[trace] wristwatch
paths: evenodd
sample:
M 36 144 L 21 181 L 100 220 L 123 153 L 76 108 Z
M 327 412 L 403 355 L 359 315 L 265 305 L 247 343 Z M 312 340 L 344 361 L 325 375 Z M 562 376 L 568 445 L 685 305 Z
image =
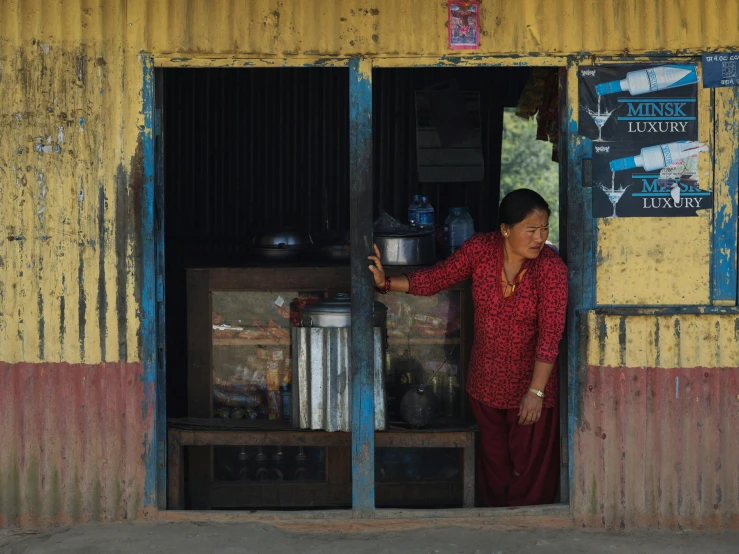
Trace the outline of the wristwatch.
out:
M 538 397 L 542 399 L 546 396 L 545 395 L 544 392 L 539 390 L 532 387 L 527 390 L 532 393 Z

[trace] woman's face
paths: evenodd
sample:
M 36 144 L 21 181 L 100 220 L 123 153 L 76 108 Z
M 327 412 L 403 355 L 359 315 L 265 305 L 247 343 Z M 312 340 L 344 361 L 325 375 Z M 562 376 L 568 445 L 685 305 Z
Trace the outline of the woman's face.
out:
M 540 253 L 546 242 L 549 232 L 548 221 L 549 217 L 545 210 L 534 210 L 522 221 L 510 227 L 505 225 L 500 226 L 507 249 L 510 253 L 529 259 L 536 258 Z

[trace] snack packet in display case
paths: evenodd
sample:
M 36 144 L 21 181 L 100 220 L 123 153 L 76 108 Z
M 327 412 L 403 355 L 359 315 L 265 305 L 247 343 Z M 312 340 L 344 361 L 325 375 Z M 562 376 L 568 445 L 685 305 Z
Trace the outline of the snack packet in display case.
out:
M 281 399 L 280 395 L 278 391 L 268 391 L 268 416 L 270 420 L 278 420 L 282 418 L 281 407 Z
M 267 362 L 266 381 L 267 379 L 267 389 L 270 391 L 274 391 L 279 390 L 280 382 L 281 382 L 280 375 L 280 364 L 277 362 Z
M 283 361 L 284 357 L 284 353 L 283 349 L 279 348 L 275 349 L 264 348 L 260 348 L 257 352 L 257 356 L 259 360 L 263 360 L 269 362 L 279 362 Z
M 284 385 L 290 385 L 292 381 L 292 367 L 293 369 L 292 361 L 292 357 L 288 356 L 285 361 L 282 383 Z

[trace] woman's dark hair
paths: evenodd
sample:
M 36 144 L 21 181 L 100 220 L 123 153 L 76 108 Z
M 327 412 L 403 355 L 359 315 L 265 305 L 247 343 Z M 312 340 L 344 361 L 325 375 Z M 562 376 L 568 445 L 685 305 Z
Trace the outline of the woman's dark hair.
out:
M 547 215 L 551 215 L 551 211 L 548 204 L 541 195 L 530 189 L 523 188 L 515 190 L 507 194 L 503 199 L 500 205 L 498 218 L 500 226 L 504 224 L 510 227 L 522 221 L 533 212 L 538 210 L 545 211 Z

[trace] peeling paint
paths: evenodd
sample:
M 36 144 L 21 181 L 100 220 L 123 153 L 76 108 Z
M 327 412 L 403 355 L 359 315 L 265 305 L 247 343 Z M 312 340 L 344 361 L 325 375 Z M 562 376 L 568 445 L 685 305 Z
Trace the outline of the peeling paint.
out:
M 617 367 L 624 366 L 642 368 L 739 367 L 739 344 L 736 339 L 735 330 L 739 324 L 739 313 L 716 314 L 646 315 L 621 316 L 615 315 L 600 315 L 590 311 L 586 317 L 587 341 L 587 364 L 600 367 Z M 637 338 L 638 348 L 632 347 L 631 340 L 627 344 L 626 352 L 622 353 L 622 336 Z

